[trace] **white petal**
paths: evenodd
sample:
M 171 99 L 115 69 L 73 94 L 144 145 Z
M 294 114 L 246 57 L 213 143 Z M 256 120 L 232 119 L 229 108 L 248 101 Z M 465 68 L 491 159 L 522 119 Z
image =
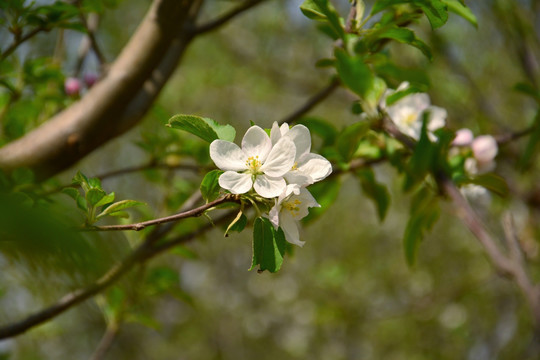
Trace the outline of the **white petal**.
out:
M 255 180 L 254 186 L 253 186 L 256 192 L 263 197 L 267 198 L 271 198 L 278 197 L 285 190 L 287 185 L 285 181 L 282 177 L 278 178 L 272 178 L 265 175 L 258 175 Z
M 269 212 L 268 217 L 270 221 L 273 225 L 276 231 L 279 225 L 279 212 L 281 208 L 281 207 L 278 203 L 278 201 L 276 201 L 276 203 L 271 209 Z
M 282 137 L 272 149 L 266 160 L 260 169 L 262 171 L 269 176 L 274 177 L 281 177 L 292 168 L 295 160 L 296 149 L 293 141 L 286 137 Z
M 312 178 L 314 182 L 320 181 L 330 175 L 332 171 L 332 165 L 327 159 L 320 155 L 312 153 L 310 153 L 300 158 L 297 167 L 298 170 L 301 174 L 308 175 Z
M 217 167 L 223 170 L 228 171 L 241 171 L 247 169 L 246 162 L 247 158 L 242 150 L 235 144 L 231 142 L 223 140 L 214 140 L 210 145 L 210 156 L 213 161 Z
M 264 162 L 270 152 L 272 148 L 272 144 L 270 138 L 265 131 L 261 128 L 257 126 L 251 126 L 247 131 L 242 140 L 242 149 L 247 157 L 254 156 L 259 156 L 259 161 Z
M 277 202 L 279 204 L 280 204 L 286 199 L 293 194 L 297 195 L 300 194 L 300 186 L 296 184 L 288 184 L 285 189 L 279 196 Z
M 314 182 L 313 178 L 310 176 L 302 173 L 298 170 L 294 170 L 289 172 L 284 175 L 285 180 L 290 184 L 294 184 L 298 186 L 307 186 L 313 184 Z
M 248 192 L 252 188 L 253 184 L 251 174 L 239 173 L 232 171 L 227 171 L 220 176 L 218 181 L 220 186 L 234 194 L 242 194 Z
M 467 146 L 471 144 L 474 138 L 474 136 L 471 130 L 467 128 L 463 128 L 456 131 L 454 140 L 452 141 L 452 145 L 455 146 Z
M 271 131 L 270 137 L 271 139 L 272 145 L 275 145 L 280 138 L 282 137 L 281 132 L 279 126 L 277 122 L 274 122 L 272 126 Z
M 282 216 L 280 218 L 280 225 L 285 235 L 285 237 L 288 242 L 302 247 L 306 243 L 299 240 L 299 234 L 298 223 L 290 216 L 286 213 L 282 212 Z
M 296 125 L 290 129 L 286 136 L 292 139 L 296 147 L 296 159 L 298 159 L 302 156 L 310 152 L 311 144 L 311 138 L 310 133 L 308 128 L 303 125 Z
M 280 131 L 282 136 L 283 136 L 287 134 L 289 130 L 290 129 L 288 124 L 287 123 L 283 123 L 280 127 Z
M 483 163 L 491 162 L 496 156 L 498 152 L 498 146 L 496 140 L 492 136 L 488 135 L 482 135 L 474 139 L 471 146 L 474 156 L 479 162 L 485 162 Z
M 304 188 L 302 188 L 299 195 L 297 195 L 301 202 L 302 207 L 308 208 L 317 207 L 322 207 L 318 204 L 316 200 L 308 190 Z
M 434 131 L 445 126 L 446 121 L 447 113 L 446 109 L 440 107 L 434 106 L 432 106 L 428 108 L 429 114 L 428 130 L 430 131 Z

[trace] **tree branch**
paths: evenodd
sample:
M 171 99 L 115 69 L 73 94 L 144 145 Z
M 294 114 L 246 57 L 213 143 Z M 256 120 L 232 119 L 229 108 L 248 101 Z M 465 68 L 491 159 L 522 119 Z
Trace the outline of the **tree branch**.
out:
M 199 35 L 207 33 L 215 30 L 230 21 L 230 20 L 266 0 L 247 0 L 241 5 L 235 8 L 227 13 L 216 19 L 203 25 L 197 26 L 193 32 L 194 35 Z
M 195 19 L 202 0 L 155 0 L 137 30 L 104 77 L 78 102 L 69 107 L 42 125 L 24 136 L 0 149 L 0 168 L 8 171 L 20 167 L 27 167 L 34 171 L 39 179 L 46 178 L 68 167 L 107 141 L 125 132 L 137 123 L 147 111 L 174 70 L 185 49 L 193 37 L 186 29 Z
M 94 226 L 81 229 L 83 231 L 119 231 L 130 230 L 139 231 L 144 229 L 147 227 L 161 224 L 175 221 L 190 217 L 197 217 L 201 215 L 206 211 L 218 205 L 229 202 L 234 202 L 238 203 L 240 201 L 237 195 L 228 194 L 213 201 L 199 207 L 173 215 L 161 218 L 146 221 L 132 224 L 98 226 Z
M 335 77 L 330 83 L 330 84 L 314 95 L 307 100 L 302 106 L 286 117 L 278 122 L 280 125 L 284 123 L 292 124 L 296 121 L 311 110 L 317 105 L 331 95 L 340 85 L 340 81 Z
M 208 223 L 189 233 L 172 239 L 166 242 L 160 243 L 156 243 L 160 236 L 164 236 L 167 231 L 159 233 L 155 231 L 149 234 L 144 243 L 137 248 L 121 262 L 113 267 L 104 275 L 93 284 L 85 288 L 77 290 L 68 294 L 63 297 L 56 303 L 31 315 L 20 321 L 0 327 L 0 340 L 16 336 L 21 334 L 36 326 L 44 323 L 61 314 L 72 307 L 92 297 L 114 283 L 137 264 L 141 264 L 153 257 L 175 246 L 192 240 L 207 231 L 213 228 L 215 224 L 219 224 L 231 218 L 234 212 L 230 211 L 224 215 L 213 221 L 213 224 Z M 157 237 L 152 235 L 157 233 Z
M 1 52 L 0 57 L 0 61 L 4 60 L 6 58 L 14 52 L 21 44 L 30 39 L 41 32 L 51 30 L 45 27 L 41 26 L 32 30 L 23 36 L 19 37 L 16 37 L 14 41 L 5 51 Z

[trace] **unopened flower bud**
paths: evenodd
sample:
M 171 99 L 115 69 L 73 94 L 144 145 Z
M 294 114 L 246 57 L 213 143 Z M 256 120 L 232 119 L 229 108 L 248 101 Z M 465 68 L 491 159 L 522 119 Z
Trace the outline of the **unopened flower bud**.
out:
M 498 148 L 496 140 L 492 136 L 488 135 L 485 135 L 476 137 L 471 145 L 474 156 L 478 162 L 483 163 L 487 163 L 493 161 L 498 152 Z
M 456 135 L 452 143 L 453 146 L 467 146 L 471 144 L 473 142 L 474 136 L 471 130 L 466 128 L 464 128 L 456 131 Z
M 88 73 L 84 75 L 84 81 L 87 87 L 90 88 L 98 81 L 98 75 L 94 73 Z
M 64 83 L 64 87 L 65 93 L 69 96 L 75 96 L 79 95 L 81 88 L 81 83 L 79 79 L 72 77 L 67 77 Z

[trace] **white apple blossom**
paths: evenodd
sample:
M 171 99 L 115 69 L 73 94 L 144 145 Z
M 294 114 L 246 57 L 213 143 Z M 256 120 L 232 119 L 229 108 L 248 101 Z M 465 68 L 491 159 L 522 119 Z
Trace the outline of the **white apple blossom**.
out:
M 495 158 L 498 152 L 498 146 L 496 140 L 490 135 L 483 135 L 475 138 L 472 143 L 471 147 L 475 158 L 479 163 L 487 163 L 492 162 Z
M 283 176 L 293 167 L 296 153 L 295 143 L 287 136 L 276 142 L 273 147 L 269 136 L 263 129 L 257 126 L 252 126 L 247 131 L 242 140 L 242 147 L 226 140 L 214 140 L 210 145 L 210 156 L 218 168 L 226 171 L 219 177 L 219 185 L 234 194 L 242 194 L 254 189 L 261 197 L 270 198 L 279 196 L 286 189 L 286 182 Z
M 328 176 L 332 171 L 331 163 L 321 155 L 310 152 L 311 148 L 311 136 L 308 128 L 303 125 L 296 125 L 290 128 L 286 122 L 280 126 L 275 121 L 271 130 L 271 140 L 274 145 L 278 143 L 283 138 L 289 138 L 294 142 L 296 149 L 295 161 L 289 172 L 284 175 L 286 181 L 290 184 L 297 184 L 301 186 L 306 186 L 318 181 L 322 180 Z
M 386 105 L 386 98 L 396 92 L 406 90 L 409 86 L 408 82 L 404 82 L 394 91 L 387 91 L 382 106 L 401 132 L 417 140 L 420 138 L 424 114 L 428 113 L 427 124 L 428 135 L 433 142 L 436 138 L 433 134 L 434 131 L 445 126 L 447 111 L 443 108 L 431 105 L 429 96 L 425 93 L 415 93 L 407 95 L 391 105 Z
M 295 184 L 289 184 L 281 195 L 276 200 L 275 206 L 269 211 L 269 219 L 276 229 L 280 226 L 283 231 L 288 242 L 299 246 L 303 246 L 305 242 L 299 240 L 299 221 L 308 215 L 308 208 L 320 206 L 308 190 Z

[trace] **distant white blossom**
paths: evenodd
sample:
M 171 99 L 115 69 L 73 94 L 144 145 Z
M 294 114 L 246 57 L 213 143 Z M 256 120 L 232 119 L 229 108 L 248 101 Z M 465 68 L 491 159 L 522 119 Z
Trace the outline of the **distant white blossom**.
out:
M 320 206 L 308 190 L 295 184 L 289 184 L 283 193 L 278 197 L 274 206 L 269 213 L 269 218 L 275 228 L 281 227 L 288 242 L 299 246 L 303 246 L 305 242 L 299 240 L 299 221 L 308 215 L 308 208 Z
M 408 82 L 404 82 L 394 91 L 388 90 L 382 105 L 388 115 L 396 125 L 401 132 L 417 140 L 420 138 L 424 114 L 428 113 L 427 124 L 428 135 L 433 142 L 436 138 L 433 134 L 434 131 L 445 126 L 447 111 L 443 108 L 431 105 L 429 96 L 425 93 L 414 93 L 407 95 L 390 105 L 386 105 L 386 99 L 391 95 L 397 92 L 406 90 L 409 86 Z
M 294 142 L 296 149 L 295 161 L 289 172 L 283 175 L 289 184 L 297 184 L 301 186 L 306 186 L 326 178 L 332 171 L 331 163 L 327 159 L 320 155 L 310 152 L 311 148 L 311 136 L 308 128 L 303 125 L 296 125 L 289 129 L 289 125 L 285 123 L 280 126 L 275 121 L 271 130 L 271 138 L 272 144 L 277 144 L 283 138 L 289 138 Z
M 286 183 L 283 176 L 293 167 L 295 161 L 296 149 L 294 142 L 288 137 L 284 137 L 272 145 L 270 138 L 264 130 L 257 126 L 251 126 L 242 139 L 242 148 L 226 140 L 214 140 L 210 145 L 210 156 L 218 168 L 226 171 L 219 177 L 219 185 L 234 194 L 242 194 L 254 189 L 261 197 L 270 198 L 279 196 L 286 189 Z

